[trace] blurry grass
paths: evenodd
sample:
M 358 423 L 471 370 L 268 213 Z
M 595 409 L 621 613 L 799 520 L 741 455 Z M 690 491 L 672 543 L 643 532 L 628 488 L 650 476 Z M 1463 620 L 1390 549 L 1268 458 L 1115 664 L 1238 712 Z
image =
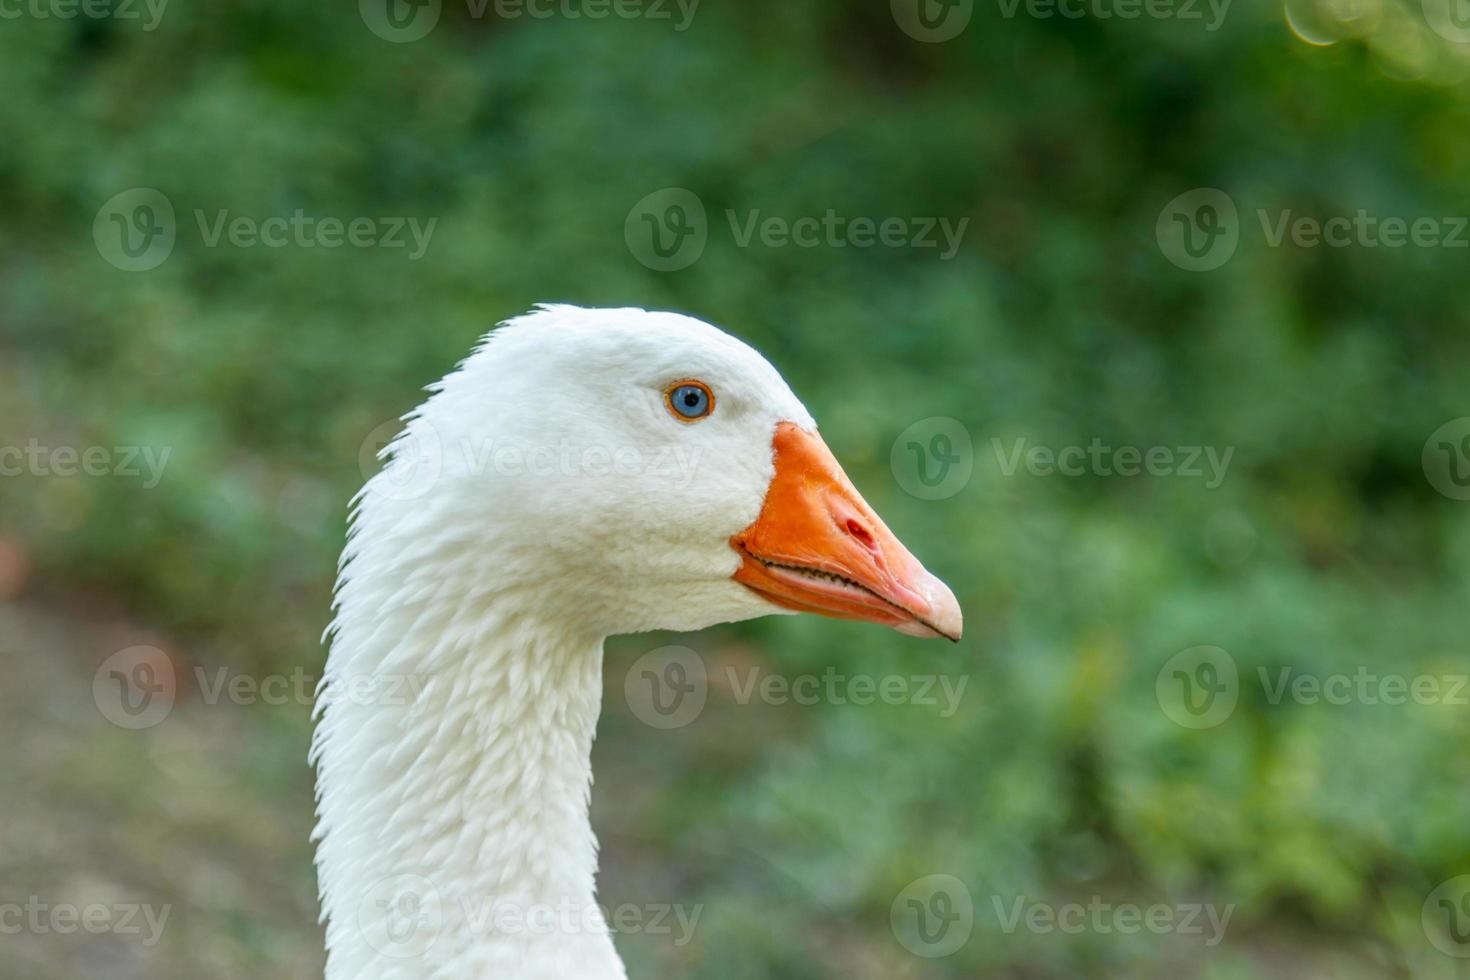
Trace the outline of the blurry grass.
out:
M 175 7 L 151 36 L 111 23 L 11 20 L 0 34 L 0 254 L 0 445 L 169 446 L 164 482 L 5 477 L 0 498 L 0 550 L 28 567 L 7 579 L 0 716 L 7 738 L 2 874 L 10 890 L 169 895 L 179 918 L 160 949 L 5 936 L 0 954 L 26 976 L 310 976 L 319 971 L 305 706 L 221 708 L 185 699 L 165 725 L 139 736 L 108 728 L 89 703 L 90 670 L 141 633 L 190 663 L 252 674 L 319 669 L 332 571 L 366 435 L 413 405 L 491 323 L 544 299 L 681 308 L 724 324 L 768 353 L 812 409 L 861 490 L 965 604 L 967 642 L 941 650 L 854 624 L 784 618 L 682 639 L 715 663 L 757 664 L 783 674 L 941 672 L 970 680 L 962 710 L 949 719 L 912 706 L 738 706 L 717 690 L 704 717 L 679 733 L 647 730 L 621 704 L 621 673 L 656 637 L 612 644 L 595 801 L 607 901 L 706 903 L 696 943 L 676 949 L 650 935 L 619 939 L 636 976 L 1126 977 L 1454 977 L 1457 964 L 1428 947 L 1417 917 L 1428 889 L 1470 869 L 1470 725 L 1465 708 L 1269 704 L 1255 671 L 1465 673 L 1470 508 L 1433 492 L 1419 464 L 1425 438 L 1445 420 L 1470 414 L 1470 333 L 1460 252 L 1268 248 L 1253 231 L 1256 209 L 1400 216 L 1470 214 L 1470 120 L 1459 47 L 1422 46 L 1423 74 L 1338 17 L 1349 5 L 1305 4 L 1333 47 L 1301 44 L 1272 5 L 1238 7 L 1215 35 L 1182 23 L 1004 20 L 978 5 L 975 27 L 947 46 L 909 43 L 883 8 L 825 2 L 703 7 L 685 35 L 636 22 L 444 22 L 429 42 L 388 46 L 363 29 L 354 9 L 259 2 Z M 907 955 L 888 931 L 888 903 L 911 880 L 938 871 L 965 879 L 983 912 L 989 896 L 1238 903 L 1226 942 L 1209 952 L 1169 938 L 998 934 L 989 915 L 957 956 L 929 963 Z M 969 217 L 971 230 L 953 261 L 920 251 L 738 248 L 724 214 L 844 214 Z M 267 214 L 438 217 L 423 260 L 380 251 L 204 248 L 192 212 Z M 1226 481 L 1004 476 L 995 446 L 1022 438 L 1037 444 L 1234 447 Z M 1162 204 L 1195 185 L 1226 188 L 1243 211 L 1241 250 L 1215 274 L 1187 274 L 1163 261 L 1152 234 Z M 126 275 L 100 261 L 89 232 L 100 203 L 129 186 L 159 187 L 181 217 L 176 253 L 154 272 Z M 701 262 L 677 274 L 652 274 L 627 253 L 622 224 L 633 202 L 666 185 L 695 189 L 715 229 Z M 1168 657 L 1198 643 L 1228 648 L 1242 671 L 1241 705 L 1225 725 L 1202 733 L 1179 729 L 1157 707 L 1153 681 Z M 887 467 L 893 439 L 913 421 L 955 417 L 973 434 L 976 475 L 957 497 L 929 503 L 906 496 Z

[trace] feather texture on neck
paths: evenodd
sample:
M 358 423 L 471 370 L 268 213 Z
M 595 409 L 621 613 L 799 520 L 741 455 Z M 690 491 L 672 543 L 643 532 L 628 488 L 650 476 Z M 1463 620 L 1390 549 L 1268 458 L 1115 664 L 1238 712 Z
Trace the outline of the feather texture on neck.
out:
M 495 578 L 452 547 L 437 558 L 419 553 L 412 569 L 400 569 L 361 548 L 351 549 L 340 585 L 320 723 L 313 751 L 318 768 L 318 862 L 329 946 L 328 980 L 421 980 L 483 976 L 620 978 L 624 976 L 595 903 L 596 843 L 589 823 L 590 754 L 601 698 L 602 638 L 527 615 L 512 589 L 486 591 Z M 390 536 L 358 541 L 366 548 L 392 547 Z

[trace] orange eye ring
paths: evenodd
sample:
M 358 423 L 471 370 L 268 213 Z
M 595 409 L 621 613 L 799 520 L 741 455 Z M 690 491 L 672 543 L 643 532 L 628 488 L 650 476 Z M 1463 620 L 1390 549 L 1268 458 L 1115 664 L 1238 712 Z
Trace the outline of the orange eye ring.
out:
M 703 382 L 692 379 L 674 381 L 664 390 L 664 402 L 669 414 L 677 421 L 684 424 L 692 424 L 703 420 L 713 413 L 716 401 L 713 391 Z

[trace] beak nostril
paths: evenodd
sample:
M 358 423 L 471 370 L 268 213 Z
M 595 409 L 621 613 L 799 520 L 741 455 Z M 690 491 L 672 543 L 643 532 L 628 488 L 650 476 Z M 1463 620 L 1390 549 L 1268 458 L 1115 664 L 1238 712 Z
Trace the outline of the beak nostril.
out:
M 871 534 L 861 523 L 854 519 L 848 519 L 845 524 L 847 532 L 859 541 L 867 548 L 872 551 L 876 551 L 877 547 Z

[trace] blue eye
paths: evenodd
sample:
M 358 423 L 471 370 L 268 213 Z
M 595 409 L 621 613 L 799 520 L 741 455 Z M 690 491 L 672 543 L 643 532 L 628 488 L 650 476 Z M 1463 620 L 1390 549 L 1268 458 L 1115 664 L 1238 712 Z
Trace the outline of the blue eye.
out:
M 676 419 L 682 422 L 696 422 L 710 415 L 714 407 L 714 395 L 707 385 L 697 381 L 681 381 L 670 387 L 665 394 L 666 406 Z

